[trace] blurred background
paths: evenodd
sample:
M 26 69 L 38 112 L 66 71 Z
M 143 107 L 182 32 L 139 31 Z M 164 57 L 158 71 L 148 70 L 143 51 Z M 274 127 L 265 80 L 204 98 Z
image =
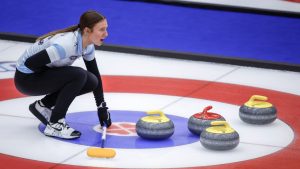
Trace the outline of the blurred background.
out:
M 51 31 L 78 24 L 80 15 L 87 10 L 95 10 L 107 17 L 109 25 L 109 36 L 101 50 L 106 50 L 153 55 L 167 57 L 217 62 L 241 65 L 288 70 L 300 71 L 300 5 L 299 0 L 291 0 L 287 1 L 279 0 L 198 0 L 86 0 L 41 0 L 37 1 L 27 0 L 2 0 L 0 8 L 0 38 L 3 39 L 33 42 L 36 37 Z

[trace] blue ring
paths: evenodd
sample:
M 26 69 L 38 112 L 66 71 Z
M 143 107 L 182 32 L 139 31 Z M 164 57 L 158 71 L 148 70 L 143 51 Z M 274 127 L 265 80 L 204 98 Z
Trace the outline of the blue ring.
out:
M 111 135 L 107 134 L 106 141 L 106 147 L 115 148 L 135 149 L 154 148 L 158 148 L 171 147 L 189 144 L 199 141 L 199 136 L 194 135 L 189 132 L 187 127 L 188 119 L 186 118 L 173 115 L 167 115 L 173 122 L 175 126 L 175 131 L 173 135 L 169 138 L 164 140 L 147 140 L 142 138 L 138 136 L 121 136 Z M 66 142 L 83 145 L 90 146 L 100 146 L 101 142 L 101 133 L 94 131 L 93 127 L 99 124 L 98 117 L 96 111 L 88 111 L 84 112 L 80 112 L 72 113 L 67 114 L 66 121 L 71 127 L 81 131 L 82 134 L 80 138 L 72 140 L 67 140 L 58 138 L 54 138 Z M 114 110 L 110 110 L 112 117 L 113 122 L 126 122 L 135 123 L 142 117 L 146 116 L 146 113 L 141 111 Z M 42 124 L 40 124 L 38 128 L 42 133 L 46 127 Z

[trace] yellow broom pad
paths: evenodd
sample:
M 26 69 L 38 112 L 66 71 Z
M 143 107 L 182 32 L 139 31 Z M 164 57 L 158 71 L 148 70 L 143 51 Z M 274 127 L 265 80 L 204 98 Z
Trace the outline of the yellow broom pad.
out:
M 91 147 L 87 149 L 87 155 L 90 157 L 105 158 L 113 158 L 116 154 L 115 150 L 113 149 L 107 148 L 103 148 Z

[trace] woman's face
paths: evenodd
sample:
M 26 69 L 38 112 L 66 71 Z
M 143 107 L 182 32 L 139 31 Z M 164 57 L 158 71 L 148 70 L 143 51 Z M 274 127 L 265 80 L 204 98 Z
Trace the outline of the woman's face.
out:
M 89 31 L 88 37 L 89 41 L 95 45 L 100 46 L 103 44 L 104 39 L 108 36 L 107 28 L 108 26 L 107 21 L 108 20 L 104 19 L 103 20 L 94 25 L 93 29 L 90 33 Z

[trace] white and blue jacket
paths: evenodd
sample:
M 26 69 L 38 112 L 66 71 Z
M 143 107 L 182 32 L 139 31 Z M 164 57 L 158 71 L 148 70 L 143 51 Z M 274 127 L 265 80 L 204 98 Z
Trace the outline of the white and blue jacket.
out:
M 47 51 L 49 58 L 51 62 L 45 66 L 52 67 L 57 67 L 68 66 L 72 65 L 74 61 L 78 58 L 83 57 L 84 60 L 89 61 L 93 60 L 95 56 L 95 49 L 93 44 L 88 45 L 84 50 L 82 47 L 82 37 L 79 29 L 75 31 L 57 34 L 52 37 L 48 37 L 42 40 L 36 42 L 29 48 L 24 52 L 22 56 L 18 59 L 16 68 L 21 72 L 29 74 L 34 72 L 27 67 L 26 68 L 25 61 L 35 54 L 45 49 Z

